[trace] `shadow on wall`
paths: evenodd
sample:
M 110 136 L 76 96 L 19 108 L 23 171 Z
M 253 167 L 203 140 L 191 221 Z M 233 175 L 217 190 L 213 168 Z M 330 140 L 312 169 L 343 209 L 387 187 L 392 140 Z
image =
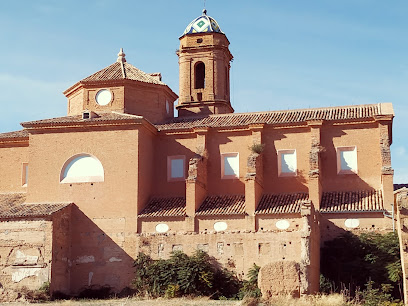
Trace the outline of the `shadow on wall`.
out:
M 82 291 L 92 289 L 99 290 L 104 287 L 110 287 L 113 292 L 118 292 L 129 285 L 134 276 L 133 263 L 134 259 L 123 249 L 125 242 L 125 218 L 107 218 L 95 220 L 98 225 L 92 220 L 87 217 L 77 206 L 72 206 L 71 249 L 71 268 L 70 272 L 71 278 L 71 294 L 76 295 Z
M 364 169 L 364 174 L 368 179 L 374 176 L 379 178 L 381 177 L 380 172 L 373 174 L 369 168 L 381 170 L 379 169 L 382 168 L 375 164 L 377 158 L 371 153 L 368 157 L 373 164 L 369 166 L 363 156 L 361 156 L 361 151 L 370 152 L 368 148 L 362 149 L 363 144 L 361 139 L 350 139 L 347 143 L 348 146 L 357 146 L 357 168 L 358 173 L 340 174 L 337 173 L 337 153 L 334 141 L 348 136 L 347 131 L 348 128 L 338 129 L 331 127 L 328 131 L 322 134 L 321 145 L 325 150 L 321 153 L 321 179 L 323 191 L 342 191 L 365 190 L 374 190 L 373 186 L 368 184 L 365 180 L 361 179 L 361 169 Z M 379 179 L 376 183 L 379 187 L 381 184 L 381 180 Z M 363 129 L 354 126 L 352 129 Z M 380 145 L 378 142 L 378 148 Z

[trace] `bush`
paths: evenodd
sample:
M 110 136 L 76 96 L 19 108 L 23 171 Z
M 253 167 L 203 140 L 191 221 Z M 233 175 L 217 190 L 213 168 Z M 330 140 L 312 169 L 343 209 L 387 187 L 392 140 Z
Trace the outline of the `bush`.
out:
M 398 234 L 394 233 L 388 233 L 384 235 L 377 233 L 364 233 L 358 236 L 348 232 L 342 236 L 331 241 L 327 241 L 321 251 L 321 291 L 327 293 L 338 292 L 345 289 L 350 296 L 354 296 L 355 292 L 359 292 L 359 288 L 366 288 L 365 292 L 367 300 L 370 295 L 382 294 L 385 293 L 394 298 L 401 298 L 402 274 L 400 258 Z M 384 286 L 388 286 L 388 291 L 384 291 Z
M 250 146 L 249 147 L 250 151 L 254 153 L 261 154 L 264 149 L 265 145 L 266 144 L 256 143 L 255 143 Z
M 239 292 L 239 298 L 242 299 L 245 297 L 250 298 L 260 298 L 261 296 L 261 292 L 259 288 L 258 287 L 258 276 L 260 268 L 261 267 L 254 264 L 253 263 L 253 267 L 248 271 L 248 275 L 249 279 L 243 281 L 243 285 Z
M 229 298 L 233 298 L 237 293 L 240 287 L 239 281 L 233 273 L 219 267 L 218 263 L 206 253 L 202 251 L 197 251 L 194 255 L 189 256 L 181 252 L 174 252 L 168 260 L 153 260 L 148 256 L 142 253 L 139 254 L 134 264 L 136 272 L 133 285 L 138 294 L 156 297 L 162 296 L 173 297 L 190 295 L 201 296 L 211 296 L 216 299 L 222 296 Z

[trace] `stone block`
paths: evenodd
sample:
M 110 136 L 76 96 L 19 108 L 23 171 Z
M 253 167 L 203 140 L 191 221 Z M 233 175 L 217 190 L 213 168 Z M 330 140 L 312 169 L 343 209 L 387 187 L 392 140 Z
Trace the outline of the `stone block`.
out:
M 276 261 L 265 265 L 260 270 L 258 278 L 258 285 L 261 290 L 263 298 L 267 299 L 274 296 L 285 295 L 289 295 L 293 297 L 300 297 L 300 273 L 299 264 L 294 261 Z

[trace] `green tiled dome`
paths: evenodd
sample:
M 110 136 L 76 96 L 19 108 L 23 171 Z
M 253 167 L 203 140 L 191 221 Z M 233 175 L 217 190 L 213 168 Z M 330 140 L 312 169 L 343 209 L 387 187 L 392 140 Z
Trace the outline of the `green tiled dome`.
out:
M 214 32 L 219 33 L 223 33 L 220 28 L 216 20 L 206 14 L 206 10 L 203 10 L 203 14 L 200 16 L 194 19 L 186 28 L 183 34 L 183 36 L 187 34 L 202 33 L 209 33 Z

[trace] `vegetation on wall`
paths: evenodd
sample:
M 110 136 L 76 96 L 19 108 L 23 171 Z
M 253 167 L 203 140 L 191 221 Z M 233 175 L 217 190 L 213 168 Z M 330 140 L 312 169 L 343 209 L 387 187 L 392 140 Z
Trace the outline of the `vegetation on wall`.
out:
M 254 143 L 250 146 L 249 147 L 250 151 L 254 153 L 261 154 L 263 152 L 265 145 L 265 144 L 258 143 Z
M 395 233 L 388 233 L 384 235 L 377 233 L 364 233 L 358 236 L 348 232 L 342 236 L 333 240 L 326 242 L 321 251 L 321 277 L 320 281 L 321 291 L 326 293 L 341 292 L 352 297 L 368 301 L 372 300 L 374 305 L 380 301 L 390 301 L 393 299 L 402 299 L 402 275 L 398 235 Z M 371 303 L 364 303 L 368 305 Z

